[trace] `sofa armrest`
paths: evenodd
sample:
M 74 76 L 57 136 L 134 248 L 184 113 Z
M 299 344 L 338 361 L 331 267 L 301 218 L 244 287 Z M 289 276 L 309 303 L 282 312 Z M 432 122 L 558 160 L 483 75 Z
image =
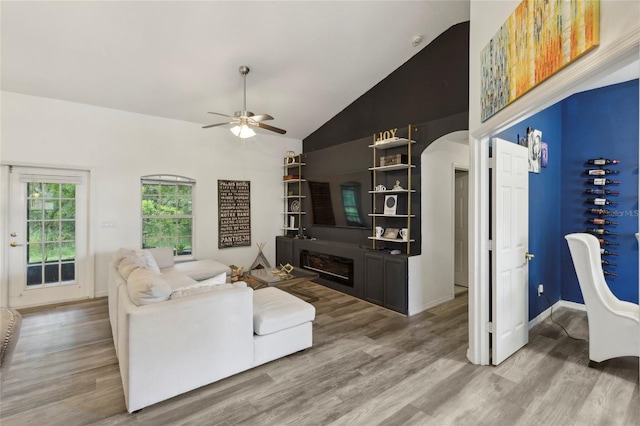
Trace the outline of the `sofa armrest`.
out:
M 217 261 L 210 259 L 205 259 L 201 260 L 178 263 L 172 268 L 169 268 L 162 271 L 164 273 L 166 272 L 177 271 L 186 275 L 195 280 L 199 281 L 214 277 L 224 273 L 228 276 L 231 275 L 231 271 L 230 267 Z
M 108 267 L 108 302 L 109 316 L 116 355 L 118 357 L 118 309 L 119 287 L 123 285 L 126 289 L 126 282 L 118 271 L 116 266 L 112 261 Z
M 127 408 L 131 412 L 253 367 L 253 290 L 249 288 L 236 288 L 211 292 L 138 307 L 129 300 L 126 287 L 122 286 L 120 290 L 121 307 L 118 320 L 127 325 L 127 333 L 119 328 L 120 365 Z

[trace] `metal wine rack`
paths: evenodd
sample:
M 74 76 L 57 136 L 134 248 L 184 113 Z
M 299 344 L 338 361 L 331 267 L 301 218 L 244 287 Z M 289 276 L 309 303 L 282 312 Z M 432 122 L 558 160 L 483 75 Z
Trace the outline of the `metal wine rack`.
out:
M 616 166 L 619 162 L 607 164 L 591 164 L 588 159 L 585 163 L 588 167 L 585 173 L 588 179 L 593 179 L 593 181 L 587 181 L 588 187 L 585 191 L 587 198 L 585 201 L 589 204 L 586 232 L 595 235 L 599 240 L 601 248 L 601 255 L 603 271 L 606 276 L 617 276 L 617 274 L 609 269 L 617 267 L 617 263 L 610 259 L 619 255 L 611 248 L 619 244 L 611 239 L 617 236 L 613 229 L 618 223 L 614 220 L 620 213 L 614 209 L 617 204 L 614 200 L 619 195 L 619 191 L 610 189 L 609 185 L 618 185 L 619 181 L 608 182 L 609 177 L 606 171 L 609 167 Z M 603 157 L 597 160 L 605 161 Z M 597 179 L 606 179 L 601 182 Z

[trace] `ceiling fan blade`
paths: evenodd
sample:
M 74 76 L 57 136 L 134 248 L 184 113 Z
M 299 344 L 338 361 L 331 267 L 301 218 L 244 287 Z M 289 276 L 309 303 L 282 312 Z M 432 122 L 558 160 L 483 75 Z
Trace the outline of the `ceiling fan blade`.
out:
M 266 130 L 268 130 L 281 134 L 285 134 L 286 132 L 287 131 L 276 127 L 275 127 L 259 122 L 256 123 L 257 126 Z
M 255 115 L 250 117 L 251 120 L 258 122 L 267 120 L 271 120 L 275 119 L 271 116 L 267 114 L 262 114 L 258 115 Z
M 234 124 L 234 122 L 221 122 L 223 123 L 218 123 L 204 126 L 201 128 L 209 128 L 224 125 L 230 124 Z
M 214 112 L 209 112 L 207 113 L 217 115 L 225 117 L 233 118 L 234 117 L 226 114 L 225 114 Z

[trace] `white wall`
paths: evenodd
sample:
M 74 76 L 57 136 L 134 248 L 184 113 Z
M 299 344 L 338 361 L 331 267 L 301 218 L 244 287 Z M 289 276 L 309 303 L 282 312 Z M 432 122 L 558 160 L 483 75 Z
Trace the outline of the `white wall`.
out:
M 410 258 L 409 307 L 409 316 L 454 298 L 454 190 L 455 186 L 454 166 L 468 168 L 469 155 L 467 131 L 459 131 L 444 136 L 431 143 L 421 154 L 421 207 L 422 239 L 421 255 Z
M 214 258 L 226 264 L 232 263 L 249 267 L 257 254 L 256 243 L 267 242 L 264 252 L 271 264 L 275 261 L 275 236 L 282 233 L 282 162 L 287 150 L 302 151 L 302 141 L 262 133 L 244 141 L 233 136 L 227 128 L 202 129 L 200 124 L 179 121 L 74 103 L 7 92 L 2 92 L 1 141 L 2 164 L 60 166 L 90 170 L 92 182 L 91 217 L 91 237 L 96 259 L 95 270 L 96 296 L 106 295 L 107 265 L 112 253 L 120 247 L 141 247 L 140 192 L 140 176 L 151 174 L 175 174 L 197 179 L 194 200 L 196 240 L 193 244 L 197 258 Z M 251 208 L 252 246 L 218 250 L 217 179 L 234 180 L 249 180 L 251 184 Z M 117 223 L 116 228 L 102 228 L 101 224 L 108 221 Z M 7 217 L 4 209 L 1 216 Z

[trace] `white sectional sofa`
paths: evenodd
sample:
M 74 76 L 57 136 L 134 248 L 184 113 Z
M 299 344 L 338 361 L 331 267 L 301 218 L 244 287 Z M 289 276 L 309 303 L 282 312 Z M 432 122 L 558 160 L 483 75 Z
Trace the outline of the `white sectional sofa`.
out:
M 225 283 L 229 268 L 214 260 L 204 260 L 174 264 L 172 249 L 155 249 L 140 251 L 121 249 L 114 256 L 110 266 L 109 295 L 109 314 L 123 385 L 127 410 L 132 412 L 259 365 L 310 347 L 312 343 L 312 322 L 315 318 L 315 309 L 312 305 L 276 288 L 271 287 L 254 291 L 243 282 Z

